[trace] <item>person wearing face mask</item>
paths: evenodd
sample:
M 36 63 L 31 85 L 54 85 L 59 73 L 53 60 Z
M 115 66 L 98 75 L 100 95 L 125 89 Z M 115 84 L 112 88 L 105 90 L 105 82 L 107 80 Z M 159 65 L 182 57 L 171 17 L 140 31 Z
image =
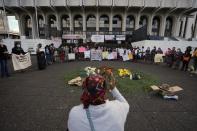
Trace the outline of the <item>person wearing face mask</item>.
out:
M 12 54 L 20 55 L 24 55 L 25 53 L 23 49 L 22 48 L 20 43 L 16 42 L 14 48 L 12 48 Z
M 1 71 L 1 75 L 2 79 L 4 77 L 9 77 L 10 75 L 8 71 L 7 61 L 8 57 L 8 53 L 7 46 L 3 44 L 3 43 L 0 39 L 0 61 Z

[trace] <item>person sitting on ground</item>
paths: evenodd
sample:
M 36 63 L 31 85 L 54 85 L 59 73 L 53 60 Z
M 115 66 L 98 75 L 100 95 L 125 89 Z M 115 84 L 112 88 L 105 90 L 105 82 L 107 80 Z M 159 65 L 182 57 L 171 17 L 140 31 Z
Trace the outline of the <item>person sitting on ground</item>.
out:
M 191 53 L 190 53 L 192 49 L 191 46 L 188 46 L 186 49 L 185 54 L 184 52 L 183 57 L 182 64 L 183 62 L 181 70 L 183 71 L 187 71 L 188 70 L 188 66 L 191 59 Z
M 107 84 L 105 78 L 99 75 L 95 75 L 87 77 L 83 83 L 83 93 L 81 97 L 81 102 L 83 103 L 79 105 L 72 108 L 69 114 L 68 123 L 68 130 L 71 131 L 124 131 L 124 126 L 129 110 L 129 105 L 125 98 L 123 97 L 116 87 L 115 82 L 115 81 L 111 82 Z M 106 94 L 108 90 L 110 91 L 112 95 L 116 100 L 111 101 L 107 100 L 106 95 Z M 107 86 L 108 84 L 109 86 L 109 90 Z M 112 76 L 113 78 L 113 73 Z
M 25 53 L 23 49 L 22 48 L 20 43 L 16 42 L 14 46 L 14 48 L 12 48 L 12 53 L 18 55 L 24 55 Z

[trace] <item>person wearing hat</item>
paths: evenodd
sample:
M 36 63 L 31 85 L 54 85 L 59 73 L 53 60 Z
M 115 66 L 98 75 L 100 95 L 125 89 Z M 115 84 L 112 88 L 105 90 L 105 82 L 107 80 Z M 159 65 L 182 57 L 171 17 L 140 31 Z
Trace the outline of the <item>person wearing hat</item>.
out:
M 87 77 L 83 83 L 82 88 L 83 86 L 83 92 L 81 96 L 81 100 L 82 104 L 79 105 L 72 108 L 69 114 L 68 123 L 68 130 L 71 131 L 124 131 L 124 126 L 129 110 L 129 105 L 125 98 L 124 98 L 116 87 L 115 82 L 116 81 L 114 81 L 107 83 L 105 78 L 99 75 L 94 75 Z M 109 91 L 115 99 L 116 100 L 109 101 L 106 96 L 107 91 Z M 113 74 L 112 77 L 113 79 Z
M 4 41 L 0 40 L 0 61 L 1 71 L 1 75 L 2 79 L 4 77 L 9 77 L 10 75 L 8 71 L 7 61 L 8 57 L 8 53 L 7 46 L 3 44 L 3 42 Z

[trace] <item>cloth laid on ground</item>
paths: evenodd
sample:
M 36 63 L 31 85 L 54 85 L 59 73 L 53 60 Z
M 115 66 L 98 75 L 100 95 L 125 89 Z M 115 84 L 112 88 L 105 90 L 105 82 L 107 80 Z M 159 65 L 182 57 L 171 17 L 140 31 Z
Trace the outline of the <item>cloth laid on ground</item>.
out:
M 68 80 L 68 85 L 71 85 L 82 86 L 83 81 L 81 77 L 77 77 L 73 79 L 69 81 Z
M 163 63 L 164 60 L 163 59 L 164 54 L 156 54 L 154 58 L 154 62 L 157 63 Z
M 31 66 L 32 65 L 31 58 L 29 53 L 25 53 L 27 54 L 21 55 L 12 54 L 12 60 L 13 66 L 15 71 L 25 69 Z

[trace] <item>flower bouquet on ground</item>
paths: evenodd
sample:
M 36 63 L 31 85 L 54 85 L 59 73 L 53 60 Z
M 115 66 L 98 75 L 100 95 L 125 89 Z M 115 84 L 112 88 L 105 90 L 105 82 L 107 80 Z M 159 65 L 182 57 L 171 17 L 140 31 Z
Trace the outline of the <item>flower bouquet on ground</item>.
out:
M 122 78 L 126 77 L 130 77 L 131 73 L 128 69 L 118 69 L 118 73 L 119 77 L 123 77 Z

